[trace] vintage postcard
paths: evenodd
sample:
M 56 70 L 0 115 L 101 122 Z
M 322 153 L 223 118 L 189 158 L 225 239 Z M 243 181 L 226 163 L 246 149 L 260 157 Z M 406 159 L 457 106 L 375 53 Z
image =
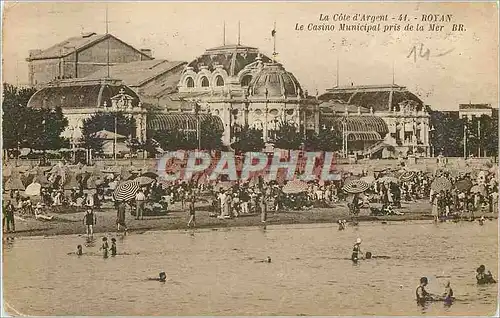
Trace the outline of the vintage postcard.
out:
M 2 5 L 2 316 L 385 316 L 498 316 L 498 151 L 499 35 L 497 2 L 42 2 L 8 1 Z

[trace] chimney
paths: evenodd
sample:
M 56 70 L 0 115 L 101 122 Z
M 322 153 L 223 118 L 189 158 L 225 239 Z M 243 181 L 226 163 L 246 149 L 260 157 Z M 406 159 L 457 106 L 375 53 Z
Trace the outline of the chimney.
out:
M 150 49 L 142 49 L 139 51 L 152 59 L 153 58 L 152 54 L 152 50 Z M 141 60 L 149 60 L 143 56 L 142 58 L 141 56 Z
M 43 51 L 40 49 L 31 49 L 33 50 L 29 50 L 29 55 L 28 59 L 31 59 L 37 55 L 38 55 Z

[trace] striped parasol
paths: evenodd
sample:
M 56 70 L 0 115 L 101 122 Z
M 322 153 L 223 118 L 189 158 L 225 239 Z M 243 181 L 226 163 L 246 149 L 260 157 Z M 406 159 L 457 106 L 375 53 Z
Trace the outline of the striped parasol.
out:
M 438 177 L 433 181 L 431 185 L 431 189 L 437 192 L 449 190 L 453 187 L 452 186 L 451 181 L 444 177 Z
M 134 179 L 134 180 L 138 182 L 141 186 L 150 184 L 155 180 L 153 179 L 145 176 L 141 176 Z
M 295 194 L 307 191 L 309 185 L 305 182 L 300 180 L 292 180 L 288 182 L 287 182 L 283 188 L 282 189 L 283 193 L 291 194 Z
M 140 187 L 140 185 L 137 181 L 133 180 L 129 180 L 119 184 L 114 191 L 113 195 L 115 200 L 118 201 L 128 201 L 134 199 L 136 194 L 138 191 Z
M 417 174 L 413 171 L 404 171 L 404 172 L 400 174 L 399 179 L 404 182 L 412 180 L 416 175 Z
M 345 183 L 342 189 L 346 192 L 352 194 L 361 193 L 369 189 L 370 185 L 364 181 L 360 180 L 352 180 L 350 181 Z

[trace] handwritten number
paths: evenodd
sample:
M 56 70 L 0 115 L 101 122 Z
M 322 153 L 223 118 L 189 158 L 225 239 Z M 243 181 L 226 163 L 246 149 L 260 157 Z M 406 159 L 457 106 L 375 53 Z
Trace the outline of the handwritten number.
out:
M 424 52 L 424 46 L 421 42 L 418 54 L 420 58 L 424 58 L 428 60 L 430 56 L 430 51 L 427 47 Z M 409 58 L 413 55 L 414 62 L 416 62 L 417 58 L 417 46 L 413 46 L 408 55 L 407 58 Z

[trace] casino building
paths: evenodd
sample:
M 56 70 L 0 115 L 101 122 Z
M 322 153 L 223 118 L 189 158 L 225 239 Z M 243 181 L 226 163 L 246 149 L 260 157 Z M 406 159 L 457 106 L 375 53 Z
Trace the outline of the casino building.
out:
M 224 128 L 223 142 L 230 145 L 235 139 L 235 134 L 246 125 L 263 130 L 263 138 L 266 143 L 272 143 L 275 134 L 282 122 L 286 122 L 294 125 L 303 133 L 318 131 L 319 127 L 319 110 L 317 100 L 304 92 L 300 84 L 293 74 L 287 71 L 283 65 L 260 53 L 257 48 L 241 45 L 226 45 L 205 50 L 203 54 L 189 63 L 181 75 L 178 86 L 178 94 L 182 99 L 192 102 L 191 105 L 197 105 L 198 109 L 190 110 L 221 117 Z

